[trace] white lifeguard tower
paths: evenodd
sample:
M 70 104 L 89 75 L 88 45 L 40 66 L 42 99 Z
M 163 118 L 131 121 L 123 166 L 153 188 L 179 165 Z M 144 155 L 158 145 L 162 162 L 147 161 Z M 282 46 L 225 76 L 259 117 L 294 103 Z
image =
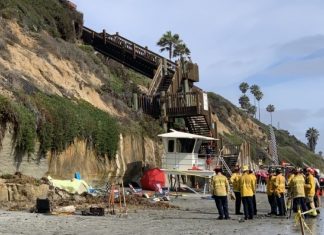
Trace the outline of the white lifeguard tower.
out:
M 198 154 L 201 144 L 205 141 L 216 141 L 217 139 L 209 137 L 198 135 L 177 131 L 171 129 L 171 132 L 157 135 L 162 138 L 163 143 L 165 152 L 162 158 L 162 170 L 168 174 L 181 175 L 192 175 L 202 177 L 210 177 L 214 175 L 214 171 L 207 168 L 206 157 L 199 158 Z

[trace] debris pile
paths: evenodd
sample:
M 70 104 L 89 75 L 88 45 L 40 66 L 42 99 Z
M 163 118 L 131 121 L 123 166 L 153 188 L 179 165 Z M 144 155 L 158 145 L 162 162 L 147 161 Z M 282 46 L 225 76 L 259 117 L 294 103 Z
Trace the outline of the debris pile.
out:
M 54 186 L 47 178 L 37 179 L 17 173 L 14 175 L 4 175 L 0 177 L 0 208 L 10 210 L 28 210 L 31 212 L 37 212 L 37 200 L 49 200 L 51 211 L 57 214 L 72 214 L 77 211 L 81 211 L 86 215 L 96 215 L 103 214 L 98 212 L 100 209 L 89 211 L 92 208 L 104 208 L 105 211 L 109 211 L 113 206 L 113 210 L 126 211 L 129 209 L 160 209 L 179 208 L 176 206 L 172 205 L 164 201 L 169 201 L 169 197 L 165 195 L 160 195 L 156 192 L 148 191 L 136 190 L 129 188 L 121 190 L 102 189 L 94 190 L 90 192 L 83 192 L 82 194 L 72 193 Z

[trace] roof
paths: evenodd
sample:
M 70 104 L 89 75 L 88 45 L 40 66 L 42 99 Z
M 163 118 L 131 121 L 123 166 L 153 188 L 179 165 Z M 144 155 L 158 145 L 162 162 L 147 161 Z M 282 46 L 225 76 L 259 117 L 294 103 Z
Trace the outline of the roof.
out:
M 183 132 L 178 131 L 171 129 L 172 132 L 161 134 L 157 135 L 160 137 L 165 138 L 185 138 L 194 139 L 211 140 L 219 140 L 211 137 L 209 137 L 203 136 L 189 133 Z

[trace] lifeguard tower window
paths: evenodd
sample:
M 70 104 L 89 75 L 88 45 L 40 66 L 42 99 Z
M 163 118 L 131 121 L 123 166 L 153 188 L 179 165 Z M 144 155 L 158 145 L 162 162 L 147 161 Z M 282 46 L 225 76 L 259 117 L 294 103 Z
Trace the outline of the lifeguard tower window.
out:
M 195 142 L 195 140 L 194 139 L 180 138 L 178 139 L 177 140 L 177 152 L 182 153 L 192 153 L 193 151 L 194 146 Z
M 168 143 L 168 152 L 174 152 L 174 145 L 175 141 L 173 140 L 169 140 Z

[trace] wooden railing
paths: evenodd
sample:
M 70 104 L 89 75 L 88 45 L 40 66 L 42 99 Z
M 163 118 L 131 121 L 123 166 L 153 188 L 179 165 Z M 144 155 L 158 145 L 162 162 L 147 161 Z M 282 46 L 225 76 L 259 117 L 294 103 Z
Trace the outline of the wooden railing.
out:
M 163 73 L 162 75 L 163 71 L 162 70 L 163 66 L 161 61 L 156 71 L 149 88 L 148 95 L 152 96 L 153 95 L 154 95 L 158 88 L 163 78 Z
M 139 109 L 143 111 L 144 113 L 156 118 L 160 117 L 161 113 L 160 101 L 159 97 L 155 96 L 140 95 L 137 97 L 138 109 Z
M 238 155 L 240 152 L 241 145 L 224 145 L 224 149 L 222 153 L 224 155 Z
M 197 115 L 201 114 L 202 106 L 200 95 L 199 93 L 193 92 L 189 92 L 187 93 L 179 93 L 167 95 L 165 96 L 163 101 L 165 102 L 167 115 L 172 116 L 184 116 Z
M 113 45 L 132 54 L 134 59 L 137 57 L 141 57 L 141 58 L 146 60 L 157 66 L 158 66 L 160 60 L 165 58 L 161 56 L 148 49 L 147 47 L 143 47 L 121 36 L 117 33 L 113 35 L 106 33 L 104 29 L 102 33 L 98 33 L 86 27 L 83 27 L 83 31 L 86 33 L 91 34 L 93 39 L 96 38 L 101 38 L 105 44 L 108 42 Z M 170 60 L 167 60 L 168 67 L 175 69 L 176 65 L 177 64 Z

